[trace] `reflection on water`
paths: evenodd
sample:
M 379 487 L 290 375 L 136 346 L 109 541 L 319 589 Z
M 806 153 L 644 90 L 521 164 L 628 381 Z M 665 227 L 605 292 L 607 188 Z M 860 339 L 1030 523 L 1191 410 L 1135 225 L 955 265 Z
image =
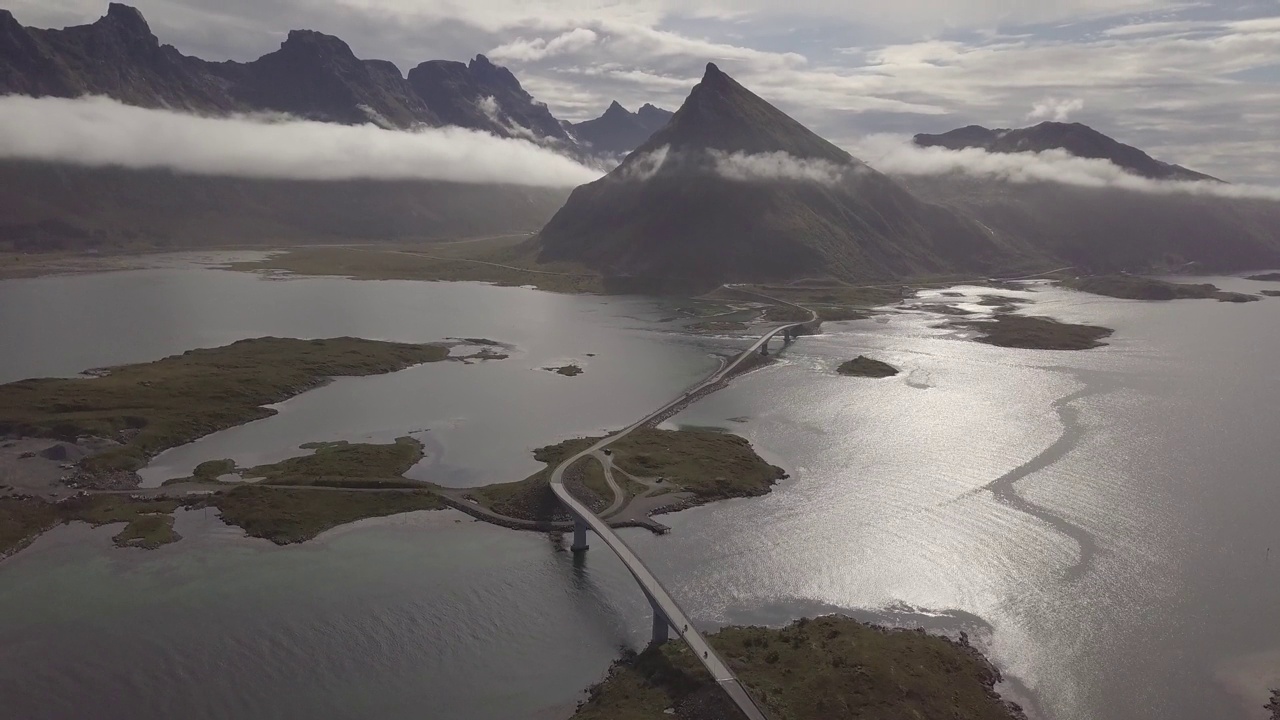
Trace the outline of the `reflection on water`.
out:
M 1280 485 L 1274 481 L 1280 390 L 1271 366 L 1280 348 L 1280 300 L 1241 306 L 1209 302 L 1133 303 L 1040 289 L 1029 312 L 1116 327 L 1111 346 L 1082 354 L 1008 350 L 968 342 L 933 316 L 909 313 L 826 327 L 825 335 L 801 339 L 778 364 L 741 378 L 671 421 L 738 431 L 793 475 L 768 497 L 717 504 L 662 518 L 675 529 L 663 538 L 628 530 L 626 535 L 699 624 L 776 623 L 834 608 L 970 632 L 1031 692 L 1043 716 L 1064 720 L 1258 718 L 1266 684 L 1280 684 Z M 198 512 L 180 518 L 183 542 L 150 554 L 106 549 L 109 529 L 63 528 L 0 567 L 0 698 L 15 698 L 22 717 L 129 717 L 387 717 L 491 718 L 564 717 L 621 646 L 646 640 L 649 609 L 616 559 L 595 549 L 578 565 L 539 536 L 486 527 L 450 513 L 421 513 L 338 530 L 311 544 L 283 549 L 247 539 Z M 420 428 L 436 458 L 418 469 L 458 479 L 524 469 L 512 458 L 547 435 L 621 424 L 671 396 L 711 365 L 706 348 L 658 331 L 652 302 L 561 298 L 521 290 L 330 280 L 272 283 L 227 273 L 182 271 L 179 294 L 200 294 L 201 321 L 170 348 L 162 333 L 108 324 L 98 349 L 79 348 L 74 338 L 38 340 L 28 352 L 2 348 L 0 371 L 22 376 L 45 354 L 61 373 L 264 333 L 312 336 L 347 334 L 415 340 L 481 334 L 518 344 L 524 354 L 502 364 L 428 366 L 391 376 L 343 381 L 283 404 L 281 415 L 235 435 L 207 439 L 208 457 L 235 450 L 266 457 L 321 434 L 382 439 Z M 863 352 L 902 368 L 900 377 L 875 381 L 836 376 L 837 364 Z M 532 369 L 598 351 L 585 376 L 567 379 Z M 171 308 L 134 306 L 138 318 L 179 328 Z M 80 301 L 130 290 L 98 277 Z M 44 291 L 0 282 L 0 298 L 41 296 Z M 0 301 L 5 338 L 25 323 Z M 424 312 L 424 305 L 478 309 L 470 316 Z M 112 348 L 110 333 L 131 332 L 137 348 Z M 1256 284 L 1221 278 L 1225 289 L 1256 291 Z M 61 342 L 72 358 L 53 359 Z M 79 328 L 73 312 L 58 322 Z

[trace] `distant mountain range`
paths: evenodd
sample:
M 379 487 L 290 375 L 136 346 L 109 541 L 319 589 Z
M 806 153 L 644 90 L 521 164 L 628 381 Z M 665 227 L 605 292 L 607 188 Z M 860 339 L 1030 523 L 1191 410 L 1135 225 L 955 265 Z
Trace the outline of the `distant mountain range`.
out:
M 479 55 L 467 63 L 437 60 L 421 63 L 405 75 L 391 62 L 358 59 L 341 39 L 311 31 L 292 31 L 278 50 L 249 63 L 208 62 L 160 44 L 137 9 L 114 3 L 97 23 L 58 30 L 26 28 L 0 9 L 0 94 L 67 97 L 101 94 L 135 106 L 182 109 L 209 115 L 268 111 L 344 125 L 374 123 L 390 129 L 455 126 L 529 140 L 584 161 L 619 164 L 607 177 L 576 189 L 565 203 L 566 191 L 437 182 L 306 182 L 193 177 L 170 172 L 0 161 L 0 246 L 32 250 L 97 246 L 428 238 L 544 229 L 534 243 L 542 259 L 577 259 L 612 277 L 706 283 L 827 277 L 845 280 L 950 273 L 988 273 L 1068 264 L 1095 271 L 1175 269 L 1191 262 L 1208 271 L 1280 266 L 1280 202 L 1226 198 L 1204 192 L 1169 194 L 980 178 L 963 174 L 889 178 L 823 139 L 711 66 L 675 115 L 647 104 L 634 114 L 615 102 L 597 120 L 563 123 L 529 94 L 512 73 Z M 1221 182 L 1210 176 L 1163 162 L 1081 124 L 1044 123 L 1015 131 L 971 126 L 940 135 L 916 135 L 916 145 L 1004 153 L 1063 151 L 1079 157 L 1107 160 L 1135 175 L 1156 180 Z
M 953 150 L 978 148 L 995 153 L 1041 152 L 1051 150 L 1063 150 L 1077 157 L 1107 160 L 1133 174 L 1154 180 L 1205 181 L 1221 182 L 1217 178 L 1156 160 L 1141 150 L 1119 142 L 1085 125 L 1078 123 L 1044 122 L 1033 127 L 1018 129 L 989 129 L 978 125 L 969 126 L 938 135 L 919 134 L 913 139 L 920 147 L 941 147 Z
M 668 123 L 673 116 L 672 112 L 645 103 L 637 112 L 631 113 L 615 100 L 600 118 L 569 125 L 579 142 L 595 154 L 623 156 L 641 146 L 656 132 Z
M 831 275 L 842 278 L 907 275 L 963 269 L 984 272 L 1021 258 L 973 221 L 946 208 L 922 202 L 896 183 L 802 126 L 709 63 L 704 76 L 672 119 L 605 178 L 575 190 L 567 203 L 544 228 L 538 240 L 543 260 L 577 260 L 609 276 L 680 280 L 710 284 L 731 281 L 760 281 Z

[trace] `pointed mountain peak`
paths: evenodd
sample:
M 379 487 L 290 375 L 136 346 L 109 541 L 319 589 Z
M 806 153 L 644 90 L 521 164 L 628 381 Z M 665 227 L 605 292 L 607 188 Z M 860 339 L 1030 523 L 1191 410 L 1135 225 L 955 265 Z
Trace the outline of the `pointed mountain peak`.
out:
M 607 109 L 603 115 L 605 117 L 626 115 L 630 117 L 631 113 L 617 101 L 615 99 Z
M 477 54 L 474 59 L 470 61 L 469 66 L 472 70 L 479 68 L 492 68 L 496 66 L 483 54 Z
M 636 152 L 654 151 L 666 145 L 671 151 L 690 151 L 713 150 L 754 154 L 783 152 L 798 158 L 816 158 L 844 164 L 853 160 L 849 154 L 824 139 L 738 83 L 712 63 L 708 63 L 707 72 L 669 122 Z
M 140 11 L 133 7 L 119 3 L 113 2 L 109 4 L 107 12 L 103 19 L 123 28 L 150 34 L 150 28 Z

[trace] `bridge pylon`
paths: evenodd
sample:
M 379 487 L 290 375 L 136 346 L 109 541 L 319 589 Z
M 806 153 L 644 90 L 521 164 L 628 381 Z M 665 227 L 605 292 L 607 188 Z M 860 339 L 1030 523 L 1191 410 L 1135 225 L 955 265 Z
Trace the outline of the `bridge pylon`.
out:
M 585 552 L 589 549 L 589 545 L 587 541 L 587 534 L 588 526 L 586 522 L 575 517 L 574 522 L 574 528 L 573 543 L 570 550 L 575 553 L 580 553 Z
M 651 645 L 659 645 L 669 641 L 670 621 L 660 607 L 656 600 L 646 591 L 645 594 L 651 606 L 653 613 L 653 621 L 652 628 Z

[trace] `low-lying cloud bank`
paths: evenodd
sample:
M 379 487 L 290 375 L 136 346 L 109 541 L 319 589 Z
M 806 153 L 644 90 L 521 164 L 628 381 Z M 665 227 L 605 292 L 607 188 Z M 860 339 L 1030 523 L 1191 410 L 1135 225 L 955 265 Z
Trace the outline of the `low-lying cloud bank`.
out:
M 828 185 L 835 185 L 843 179 L 845 172 L 851 168 L 820 159 L 799 158 L 784 152 L 753 154 L 739 152 L 730 154 L 722 151 L 710 150 L 715 172 L 727 179 L 739 181 L 757 181 L 780 180 L 811 182 Z
M 1280 201 L 1280 187 L 1227 184 L 1212 182 L 1157 181 L 1134 175 L 1106 160 L 1079 158 L 1059 149 L 1037 153 L 992 153 L 976 148 L 953 150 L 939 147 L 921 148 L 908 138 L 892 135 L 874 135 L 865 138 L 853 151 L 877 170 L 892 175 L 937 175 L 962 174 L 1017 183 L 1053 182 L 1082 187 L 1111 188 L 1158 194 L 1204 195 L 1230 198 Z
M 463 183 L 571 187 L 598 179 L 602 173 L 526 140 L 500 138 L 486 133 L 458 128 L 433 128 L 410 131 L 385 130 L 374 125 L 348 126 L 283 117 L 249 116 L 209 118 L 179 112 L 133 107 L 102 97 L 71 99 L 0 96 L 0 158 L 144 169 L 166 169 L 188 174 L 302 180 L 376 179 L 389 180 L 420 179 Z

